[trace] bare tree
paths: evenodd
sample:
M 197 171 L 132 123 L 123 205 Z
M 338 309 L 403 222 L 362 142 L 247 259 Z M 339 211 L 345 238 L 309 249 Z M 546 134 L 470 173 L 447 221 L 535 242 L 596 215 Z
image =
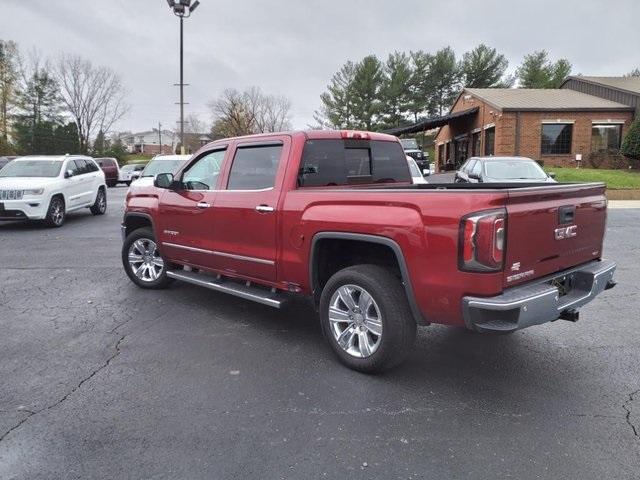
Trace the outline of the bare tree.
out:
M 209 103 L 214 122 L 212 130 L 214 134 L 224 136 L 236 136 L 257 133 L 275 132 L 290 129 L 290 115 L 291 103 L 286 97 L 264 94 L 259 87 L 251 87 L 242 92 L 234 89 L 226 89 L 221 96 Z
M 77 126 L 81 152 L 87 152 L 90 140 L 98 132 L 108 133 L 114 124 L 126 114 L 129 108 L 125 101 L 125 90 L 118 74 L 106 67 L 95 66 L 88 60 L 76 55 L 64 55 L 59 58 L 56 70 L 56 74 L 65 106 L 74 119 Z

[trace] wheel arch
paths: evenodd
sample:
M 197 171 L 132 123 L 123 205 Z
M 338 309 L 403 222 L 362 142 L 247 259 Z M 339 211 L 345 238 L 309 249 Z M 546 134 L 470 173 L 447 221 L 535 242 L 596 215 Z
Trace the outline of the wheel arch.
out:
M 425 325 L 429 323 L 425 319 L 418 307 L 415 297 L 409 273 L 402 249 L 398 243 L 387 237 L 367 234 L 340 232 L 321 232 L 314 235 L 311 245 L 311 250 L 309 259 L 309 279 L 312 295 L 316 303 L 319 298 L 321 288 L 324 284 L 320 274 L 320 262 L 322 254 L 323 245 L 331 241 L 342 241 L 353 242 L 357 245 L 371 245 L 386 249 L 394 260 L 399 272 L 402 283 L 414 318 L 417 324 Z M 350 265 L 358 264 L 364 262 L 357 262 Z
M 150 214 L 139 212 L 129 212 L 125 213 L 122 225 L 124 238 L 137 229 L 147 227 L 151 227 L 155 234 L 155 227 L 153 219 Z

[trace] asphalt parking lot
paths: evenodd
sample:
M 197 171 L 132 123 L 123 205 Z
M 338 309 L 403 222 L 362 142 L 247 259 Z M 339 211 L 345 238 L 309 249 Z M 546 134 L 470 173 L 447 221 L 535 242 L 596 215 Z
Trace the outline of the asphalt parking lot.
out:
M 640 209 L 610 210 L 605 255 L 618 262 L 617 286 L 583 309 L 578 324 L 561 321 L 503 336 L 484 336 L 438 326 L 420 329 L 414 352 L 400 368 L 380 376 L 365 376 L 341 367 L 324 344 L 313 310 L 300 301 L 280 311 L 180 283 L 165 291 L 143 291 L 129 282 L 120 265 L 120 224 L 126 188 L 109 189 L 109 212 L 103 218 L 84 213 L 71 214 L 65 227 L 53 231 L 35 225 L 0 224 L 0 479 L 130 478 L 243 479 L 313 478 L 624 479 L 640 477 Z

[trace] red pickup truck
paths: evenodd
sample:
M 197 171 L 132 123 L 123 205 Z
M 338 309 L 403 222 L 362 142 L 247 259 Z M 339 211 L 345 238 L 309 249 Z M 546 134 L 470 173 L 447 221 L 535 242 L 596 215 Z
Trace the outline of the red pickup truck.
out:
M 128 192 L 122 230 L 124 241 L 122 252 L 123 267 L 132 281 L 142 288 L 160 288 L 179 280 L 279 308 L 292 293 L 310 297 L 318 309 L 322 328 L 329 345 L 344 364 L 359 371 L 375 372 L 400 364 L 411 348 L 418 325 L 437 323 L 463 327 L 480 332 L 508 332 L 559 319 L 578 320 L 577 309 L 614 284 L 615 263 L 601 259 L 607 207 L 603 184 L 443 184 L 412 185 L 406 158 L 397 138 L 379 133 L 344 131 L 309 131 L 277 134 L 256 135 L 215 141 L 202 148 L 174 175 L 168 173 L 141 180 Z

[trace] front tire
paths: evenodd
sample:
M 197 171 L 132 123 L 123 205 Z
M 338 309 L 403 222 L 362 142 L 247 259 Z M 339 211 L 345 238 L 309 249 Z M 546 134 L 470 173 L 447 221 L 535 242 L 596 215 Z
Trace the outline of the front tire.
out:
M 105 189 L 102 187 L 100 187 L 97 194 L 96 199 L 94 203 L 90 208 L 91 213 L 94 215 L 105 215 L 107 208 L 107 199 Z
M 350 368 L 365 373 L 378 373 L 398 365 L 406 358 L 415 340 L 416 326 L 407 298 L 406 293 L 399 279 L 388 269 L 374 265 L 358 265 L 343 269 L 332 276 L 323 289 L 320 302 L 320 316 L 322 329 L 328 343 L 341 362 Z
M 52 228 L 57 228 L 61 227 L 64 223 L 66 218 L 66 208 L 64 200 L 61 196 L 54 196 L 50 202 L 44 222 L 47 227 Z
M 136 230 L 127 236 L 123 244 L 121 255 L 124 268 L 131 281 L 142 288 L 149 289 L 158 289 L 165 288 L 171 283 L 171 279 L 166 275 L 167 263 L 162 256 L 156 243 L 153 231 L 150 227 L 145 227 Z

